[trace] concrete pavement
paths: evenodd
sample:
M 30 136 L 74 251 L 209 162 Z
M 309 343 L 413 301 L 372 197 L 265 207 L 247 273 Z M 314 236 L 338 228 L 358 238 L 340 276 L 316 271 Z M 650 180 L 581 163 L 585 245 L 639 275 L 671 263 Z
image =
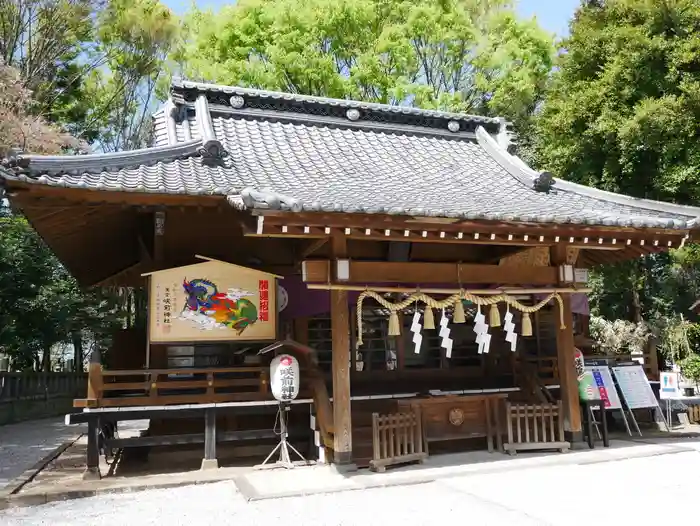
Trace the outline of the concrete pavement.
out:
M 307 526 L 385 526 L 396 524 L 407 526 L 427 526 L 466 523 L 472 526 L 588 526 L 593 523 L 599 526 L 630 524 L 637 526 L 658 525 L 680 516 L 696 498 L 697 475 L 700 471 L 700 441 L 685 442 L 681 451 L 671 448 L 658 450 L 655 455 L 602 460 L 587 463 L 534 466 L 528 469 L 481 473 L 459 474 L 424 483 L 381 488 L 363 488 L 335 493 L 248 502 L 232 481 L 170 489 L 151 490 L 129 494 L 114 494 L 0 512 L 0 522 L 5 526 L 53 525 L 90 526 L 97 524 L 144 526 L 165 524 L 195 526 L 238 524 L 266 526 L 296 524 Z
M 62 417 L 36 420 L 0 426 L 0 489 L 4 488 L 7 484 L 30 468 L 65 442 L 74 440 L 84 432 L 85 426 L 66 426 Z

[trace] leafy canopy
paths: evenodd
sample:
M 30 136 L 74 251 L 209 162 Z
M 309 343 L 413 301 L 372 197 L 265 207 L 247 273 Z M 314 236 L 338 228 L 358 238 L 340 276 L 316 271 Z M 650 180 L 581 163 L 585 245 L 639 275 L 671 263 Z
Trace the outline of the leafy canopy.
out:
M 564 43 L 556 75 L 539 120 L 538 162 L 562 177 L 594 186 L 635 196 L 693 204 L 700 199 L 700 32 L 700 4 L 695 0 L 608 0 L 604 2 L 587 2 L 579 9 L 571 26 L 571 35 Z
M 172 57 L 186 77 L 221 83 L 339 98 L 351 98 L 395 104 L 414 104 L 422 107 L 503 115 L 515 120 L 529 115 L 540 101 L 553 61 L 553 36 L 542 31 L 534 21 L 521 21 L 515 16 L 510 2 L 505 0 L 242 0 L 217 12 L 194 10 L 186 16 L 180 47 Z

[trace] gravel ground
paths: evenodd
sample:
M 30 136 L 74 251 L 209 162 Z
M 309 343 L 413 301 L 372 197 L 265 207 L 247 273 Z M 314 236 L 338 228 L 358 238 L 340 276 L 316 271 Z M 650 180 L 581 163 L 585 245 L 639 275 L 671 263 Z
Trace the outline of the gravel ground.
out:
M 697 476 L 700 471 L 700 455 L 697 451 L 610 462 L 531 469 L 465 477 L 444 478 L 434 483 L 246 503 L 231 482 L 90 498 L 0 512 L 0 524 L 7 526 L 49 525 L 92 526 L 106 524 L 113 526 L 182 525 L 193 526 L 216 525 L 270 526 L 278 524 L 312 526 L 392 526 L 397 523 L 406 526 L 467 524 L 471 526 L 589 526 L 593 523 L 599 526 L 631 524 L 637 526 L 662 524 L 667 520 L 670 510 L 676 518 L 696 496 Z
M 0 489 L 8 484 L 11 480 L 20 475 L 56 448 L 66 441 L 77 438 L 84 430 L 86 426 L 65 426 L 63 417 L 35 420 L 2 426 L 0 426 Z

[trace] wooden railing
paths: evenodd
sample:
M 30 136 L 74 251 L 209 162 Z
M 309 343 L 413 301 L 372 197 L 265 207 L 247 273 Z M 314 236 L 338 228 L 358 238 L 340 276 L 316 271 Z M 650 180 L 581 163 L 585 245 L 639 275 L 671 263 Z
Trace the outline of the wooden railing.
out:
M 87 398 L 74 400 L 74 407 L 107 407 L 203 403 L 263 400 L 270 398 L 268 386 L 268 369 L 261 367 L 240 367 L 201 369 L 104 370 L 99 366 L 91 366 L 88 382 Z
M 87 381 L 87 375 L 83 373 L 57 372 L 0 372 L 0 402 L 10 402 L 24 400 L 43 400 L 53 398 L 67 397 L 69 398 L 78 396 L 85 392 Z
M 503 445 L 505 450 L 513 456 L 517 451 L 532 450 L 557 449 L 564 453 L 571 445 L 564 440 L 564 435 L 561 400 L 555 404 L 522 404 L 506 403 L 507 443 Z
M 424 439 L 421 418 L 419 413 L 415 411 L 383 415 L 373 412 L 372 419 L 373 445 L 373 458 L 370 462 L 370 467 L 377 471 L 384 471 L 387 466 L 417 461 L 422 463 L 428 455 L 426 443 Z

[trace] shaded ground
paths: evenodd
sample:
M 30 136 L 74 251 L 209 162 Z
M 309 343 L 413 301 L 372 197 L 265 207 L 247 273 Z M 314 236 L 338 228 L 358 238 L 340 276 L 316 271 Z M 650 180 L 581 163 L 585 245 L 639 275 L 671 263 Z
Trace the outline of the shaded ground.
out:
M 63 417 L 29 421 L 8 425 L 0 426 L 0 488 L 4 487 L 12 480 L 20 475 L 65 442 L 71 440 L 75 440 L 84 430 L 86 426 L 65 426 Z

